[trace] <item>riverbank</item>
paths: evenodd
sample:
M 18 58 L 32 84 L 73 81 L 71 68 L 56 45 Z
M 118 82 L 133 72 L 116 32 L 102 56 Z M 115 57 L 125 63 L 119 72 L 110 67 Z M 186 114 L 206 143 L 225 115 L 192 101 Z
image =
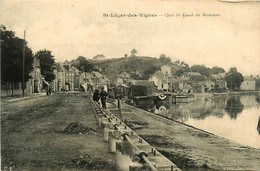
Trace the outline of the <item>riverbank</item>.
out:
M 194 95 L 199 96 L 211 96 L 224 95 L 228 95 L 243 94 L 253 94 L 260 93 L 260 91 L 256 90 L 254 91 L 234 91 L 220 92 L 205 93 L 197 93 Z
M 152 145 L 173 162 L 181 169 L 186 170 L 208 169 L 225 170 L 260 170 L 260 150 L 247 146 L 243 146 L 235 142 L 195 128 L 187 125 L 164 118 L 152 113 L 124 104 L 122 107 L 123 116 L 125 123 L 149 143 Z

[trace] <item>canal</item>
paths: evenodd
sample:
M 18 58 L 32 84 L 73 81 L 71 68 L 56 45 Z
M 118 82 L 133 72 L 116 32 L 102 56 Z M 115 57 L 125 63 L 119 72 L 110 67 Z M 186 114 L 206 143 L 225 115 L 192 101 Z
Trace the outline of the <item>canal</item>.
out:
M 260 122 L 260 96 L 259 92 L 254 94 L 226 95 L 212 95 L 202 96 L 196 97 L 193 102 L 185 103 L 173 104 L 170 100 L 164 101 L 157 101 L 152 104 L 148 104 L 145 106 L 140 107 L 146 110 L 166 117 L 195 127 L 209 132 L 214 134 L 231 140 L 241 144 L 246 145 L 257 148 L 260 148 Z

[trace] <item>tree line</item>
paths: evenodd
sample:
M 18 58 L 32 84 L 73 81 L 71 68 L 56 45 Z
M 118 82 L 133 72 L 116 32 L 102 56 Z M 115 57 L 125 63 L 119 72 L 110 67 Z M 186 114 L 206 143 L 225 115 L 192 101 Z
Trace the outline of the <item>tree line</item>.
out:
M 28 45 L 27 41 L 16 36 L 14 31 L 7 30 L 5 26 L 1 25 L 1 54 L 1 84 L 10 84 L 12 88 L 12 95 L 13 93 L 13 89 L 15 84 L 23 82 L 23 75 L 26 83 L 31 77 L 31 73 L 34 69 L 33 67 L 34 57 L 40 60 L 41 73 L 46 81 L 51 81 L 55 79 L 55 76 L 53 72 L 53 66 L 55 62 L 54 57 L 49 50 L 40 50 L 34 54 L 32 50 Z M 23 73 L 23 50 L 24 52 L 24 76 Z

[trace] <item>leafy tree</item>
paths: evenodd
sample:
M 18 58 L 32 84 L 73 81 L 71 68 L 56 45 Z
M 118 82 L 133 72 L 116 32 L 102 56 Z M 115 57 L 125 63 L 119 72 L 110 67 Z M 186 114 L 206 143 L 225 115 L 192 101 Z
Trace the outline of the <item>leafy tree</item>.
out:
M 35 56 L 37 58 L 40 60 L 41 73 L 44 77 L 45 80 L 50 82 L 54 80 L 55 78 L 55 76 L 52 69 L 53 66 L 55 61 L 54 58 L 54 57 L 51 53 L 51 51 L 44 49 L 46 50 L 41 50 L 36 53 Z
M 13 31 L 9 31 L 3 26 L 1 26 L 1 57 L 1 82 L 4 83 L 11 83 L 13 86 L 15 82 L 16 83 L 22 82 L 23 76 L 23 52 L 24 42 L 25 44 L 25 61 L 24 76 L 26 82 L 30 77 L 30 73 L 33 69 L 32 62 L 33 64 L 33 53 L 31 49 L 27 46 L 27 42 L 15 36 L 15 34 Z
M 211 69 L 211 74 L 214 74 L 225 73 L 225 70 L 222 68 L 216 66 Z
M 131 52 L 131 56 L 134 57 L 135 57 L 135 55 L 137 52 L 136 48 L 135 50 L 134 48 Z
M 165 54 L 161 54 L 159 59 L 163 62 L 168 63 L 172 62 L 171 61 L 171 58 L 166 56 Z
M 174 63 L 178 65 L 180 64 L 180 60 L 176 60 Z
M 182 69 L 177 70 L 175 74 L 178 78 L 180 76 L 185 72 L 186 72 L 184 68 L 180 68 Z
M 229 115 L 231 118 L 232 119 L 236 119 L 238 114 L 242 112 L 244 107 L 244 106 L 240 101 L 239 97 L 235 97 L 234 96 L 230 97 L 227 101 L 227 104 L 225 108 L 225 110 Z
M 148 68 L 144 71 L 143 75 L 143 79 L 146 80 L 149 78 L 150 74 L 154 74 L 156 71 L 160 70 L 160 67 L 158 66 L 153 66 Z
M 194 65 L 189 69 L 193 72 L 198 72 L 203 75 L 207 77 L 210 75 L 210 68 L 208 68 L 203 65 Z
M 72 63 L 72 67 L 73 66 L 80 70 L 80 71 L 89 72 L 93 71 L 93 65 L 83 56 L 79 56 L 76 60 L 71 62 Z
M 226 72 L 225 79 L 227 83 L 227 87 L 231 90 L 239 89 L 241 84 L 244 80 L 244 79 L 241 73 L 237 71 L 237 70 L 234 66 L 232 69 L 231 67 L 227 73 Z

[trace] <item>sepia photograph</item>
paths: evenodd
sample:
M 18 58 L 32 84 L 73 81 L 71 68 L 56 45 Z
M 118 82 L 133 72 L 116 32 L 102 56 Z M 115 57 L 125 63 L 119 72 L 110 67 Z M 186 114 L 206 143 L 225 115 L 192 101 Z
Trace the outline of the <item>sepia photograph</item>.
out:
M 227 170 L 260 170 L 260 0 L 113 0 L 0 0 L 0 43 L 1 83 L 0 111 L 1 129 L 1 153 L 0 166 L 2 171 L 81 171 L 85 170 L 106 171 L 166 171 Z

